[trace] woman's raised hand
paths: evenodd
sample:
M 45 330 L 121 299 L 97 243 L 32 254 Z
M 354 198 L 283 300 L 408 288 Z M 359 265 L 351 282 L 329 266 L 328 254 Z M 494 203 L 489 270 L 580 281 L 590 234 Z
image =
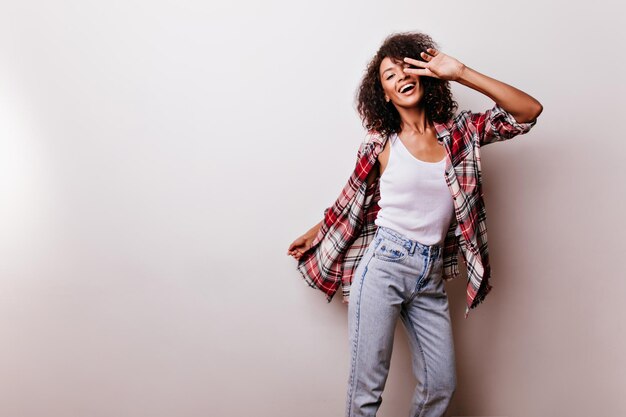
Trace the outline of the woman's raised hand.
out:
M 428 76 L 445 80 L 454 81 L 458 79 L 463 72 L 465 65 L 456 59 L 444 53 L 432 48 L 427 48 L 427 52 L 421 52 L 420 56 L 427 62 L 408 57 L 404 57 L 404 61 L 420 68 L 404 68 L 405 73 L 414 74 L 421 76 Z

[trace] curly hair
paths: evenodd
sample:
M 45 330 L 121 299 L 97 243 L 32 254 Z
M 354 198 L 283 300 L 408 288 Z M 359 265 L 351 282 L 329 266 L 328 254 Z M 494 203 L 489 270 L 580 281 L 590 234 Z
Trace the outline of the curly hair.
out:
M 369 63 L 357 92 L 357 110 L 362 120 L 363 125 L 368 131 L 386 135 L 399 132 L 401 128 L 401 118 L 396 108 L 391 102 L 387 103 L 384 98 L 384 92 L 379 73 L 381 63 L 385 57 L 389 57 L 392 61 L 401 64 L 404 57 L 411 57 L 422 61 L 420 53 L 425 52 L 428 47 L 438 49 L 437 45 L 427 34 L 415 32 L 403 32 L 389 35 Z M 424 95 L 421 103 L 424 107 L 427 119 L 434 122 L 444 123 L 452 118 L 458 105 L 453 98 L 448 81 L 423 75 L 420 80 L 424 87 Z

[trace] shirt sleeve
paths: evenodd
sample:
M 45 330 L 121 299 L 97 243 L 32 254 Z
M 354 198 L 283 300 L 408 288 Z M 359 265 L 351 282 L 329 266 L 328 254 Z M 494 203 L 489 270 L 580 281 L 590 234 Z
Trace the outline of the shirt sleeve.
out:
M 521 123 L 517 122 L 513 116 L 496 103 L 493 108 L 481 113 L 477 113 L 467 112 L 468 117 L 468 121 L 474 128 L 477 134 L 481 146 L 510 139 L 518 135 L 526 133 L 538 122 L 536 118 L 529 122 Z
M 360 143 L 356 156 L 356 157 L 357 164 L 363 154 L 369 142 L 367 137 Z

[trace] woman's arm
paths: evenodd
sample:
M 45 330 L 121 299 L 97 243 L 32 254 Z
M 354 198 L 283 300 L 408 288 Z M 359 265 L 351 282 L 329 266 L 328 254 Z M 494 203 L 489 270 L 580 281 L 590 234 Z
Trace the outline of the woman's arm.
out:
M 324 220 L 322 220 L 306 232 L 291 243 L 288 248 L 287 255 L 293 256 L 295 259 L 299 259 L 303 254 L 311 248 L 311 243 L 315 238 L 321 227 Z
M 541 113 L 543 109 L 542 105 L 535 99 L 526 93 L 514 87 L 485 75 L 471 68 L 464 65 L 460 75 L 455 81 L 467 86 L 488 96 L 504 109 L 512 115 L 518 123 L 526 123 L 535 120 Z
M 456 59 L 432 48 L 428 48 L 427 52 L 422 52 L 420 56 L 425 62 L 405 56 L 404 61 L 419 68 L 404 68 L 404 72 L 425 76 L 429 76 L 445 80 L 456 81 L 488 96 L 513 116 L 518 123 L 525 123 L 535 120 L 543 110 L 542 106 L 536 99 L 524 92 L 507 84 L 487 76 L 465 65 Z

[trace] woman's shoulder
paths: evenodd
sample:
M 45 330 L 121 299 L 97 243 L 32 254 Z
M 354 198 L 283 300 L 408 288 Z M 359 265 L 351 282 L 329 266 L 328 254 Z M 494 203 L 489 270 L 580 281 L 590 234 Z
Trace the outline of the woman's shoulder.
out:
M 387 136 L 376 131 L 370 130 L 365 135 L 359 149 L 359 155 L 360 155 L 369 150 L 374 150 L 372 149 L 378 148 L 382 149 L 387 139 Z

